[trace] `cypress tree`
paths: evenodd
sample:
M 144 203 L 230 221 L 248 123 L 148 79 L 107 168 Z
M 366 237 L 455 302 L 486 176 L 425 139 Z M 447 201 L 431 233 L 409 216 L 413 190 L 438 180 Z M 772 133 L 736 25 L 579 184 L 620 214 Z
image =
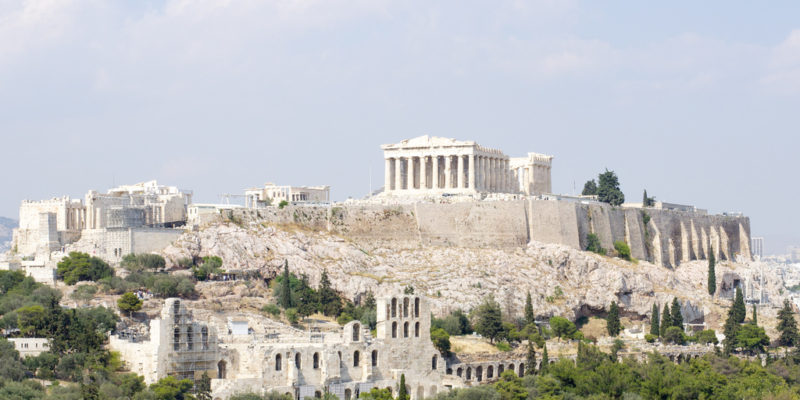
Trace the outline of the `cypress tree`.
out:
M 651 326 L 650 327 L 650 334 L 657 337 L 660 336 L 659 319 L 659 309 L 657 303 L 654 303 L 653 305 L 651 317 L 650 322 Z
M 733 306 L 729 309 L 727 318 L 724 327 L 723 333 L 725 337 L 723 341 L 724 349 L 725 354 L 730 354 L 735 347 L 737 342 L 736 335 L 738 331 L 740 323 L 736 322 L 736 317 L 734 308 Z
M 753 304 L 753 311 L 752 315 L 751 324 L 756 325 L 758 324 L 757 319 L 757 305 L 755 304 Z
M 533 341 L 529 338 L 527 346 L 527 350 L 526 365 L 525 375 L 533 375 L 535 372 L 535 365 L 536 359 L 534 346 Z
M 533 311 L 531 296 L 529 290 L 527 293 L 525 306 L 524 309 L 524 316 L 526 324 L 530 324 L 535 323 L 535 319 Z
M 744 302 L 743 295 L 741 288 L 737 287 L 736 291 L 735 298 L 732 308 L 733 313 L 735 322 L 739 324 L 743 323 L 745 319 L 746 315 L 746 307 Z
M 683 319 L 681 311 L 681 307 L 677 299 L 678 298 L 673 298 L 671 313 L 671 319 L 672 325 L 683 329 Z
M 715 261 L 715 257 L 713 247 L 710 248 L 710 253 L 708 257 L 708 291 L 711 296 L 715 295 L 716 287 Z
M 547 350 L 546 341 L 543 347 L 542 358 L 539 370 L 539 374 L 542 375 L 546 374 L 549 363 L 549 358 Z
M 791 305 L 788 299 L 784 301 L 784 305 L 778 314 L 778 324 L 776 328 L 780 333 L 778 343 L 783 346 L 793 346 L 797 345 L 800 338 L 798 335 L 798 330 Z
M 291 308 L 293 305 L 291 293 L 291 287 L 290 276 L 288 268 L 288 260 L 285 260 L 284 269 L 282 276 L 280 288 L 281 292 L 280 294 L 279 301 L 280 305 L 285 309 Z
M 665 335 L 667 328 L 673 326 L 670 312 L 669 303 L 666 303 L 661 313 L 662 318 L 660 326 L 660 336 L 662 337 Z
M 618 306 L 616 302 L 612 302 L 609 308 L 607 319 L 607 330 L 610 336 L 617 336 L 621 329 L 619 317 L 619 310 Z
M 407 391 L 405 382 L 405 378 L 404 374 L 401 374 L 398 392 L 397 400 L 409 400 L 410 398 Z

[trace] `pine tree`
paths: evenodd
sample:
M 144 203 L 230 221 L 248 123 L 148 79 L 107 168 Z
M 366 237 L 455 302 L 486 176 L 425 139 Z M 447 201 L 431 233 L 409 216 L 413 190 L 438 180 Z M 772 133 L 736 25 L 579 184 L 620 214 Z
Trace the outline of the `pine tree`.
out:
M 398 392 L 397 400 L 409 400 L 410 398 L 407 391 L 405 382 L 405 378 L 404 374 L 401 374 Z
M 203 372 L 201 378 L 197 381 L 196 386 L 196 391 L 195 398 L 198 400 L 212 400 L 211 391 L 211 381 L 209 376 L 207 372 Z
M 736 346 L 737 341 L 736 337 L 739 328 L 739 324 L 740 323 L 736 322 L 736 317 L 734 308 L 733 306 L 729 309 L 727 318 L 724 327 L 723 333 L 725 337 L 723 341 L 724 349 L 725 354 L 729 354 L 733 351 Z
M 671 319 L 672 325 L 677 327 L 683 329 L 683 319 L 681 311 L 681 307 L 677 299 L 678 298 L 673 298 L 671 313 Z
M 736 323 L 740 324 L 744 322 L 746 315 L 746 307 L 744 302 L 743 295 L 741 288 L 737 286 L 734 303 L 732 307 L 733 313 Z
M 753 304 L 753 311 L 752 315 L 751 324 L 756 325 L 758 324 L 757 315 L 757 305 L 755 304 Z
M 280 292 L 279 302 L 281 306 L 285 309 L 289 309 L 293 306 L 292 297 L 291 287 L 290 276 L 288 268 L 288 260 L 285 260 L 284 269 L 283 273 L 280 287 L 281 293 Z
M 532 375 L 535 373 L 536 357 L 533 341 L 529 338 L 527 346 L 527 351 L 526 366 L 525 375 Z
M 609 310 L 607 318 L 607 330 L 610 336 L 617 336 L 621 329 L 619 317 L 619 309 L 617 303 L 614 301 L 612 301 Z
M 708 261 L 708 291 L 711 296 L 715 295 L 716 289 L 716 283 L 715 262 L 716 264 L 714 252 L 712 247 L 709 254 Z
M 524 309 L 524 316 L 526 324 L 530 324 L 535 323 L 535 319 L 533 311 L 532 302 L 531 296 L 529 290 L 527 293 L 525 306 Z
M 341 299 L 334 289 L 332 287 L 326 271 L 323 269 L 320 280 L 320 285 L 318 291 L 318 295 L 320 306 L 320 311 L 327 316 L 337 316 L 341 314 L 342 310 L 342 306 Z
M 643 193 L 642 207 L 649 207 L 650 205 L 649 197 L 648 199 L 646 188 Z
M 546 374 L 548 368 L 549 362 L 549 358 L 547 350 L 546 341 L 545 343 L 542 350 L 542 359 L 540 365 L 539 372 L 540 376 Z
M 780 333 L 778 343 L 783 346 L 796 346 L 800 340 L 798 334 L 798 330 L 791 304 L 788 299 L 784 301 L 784 305 L 778 314 L 778 324 L 776 328 Z
M 605 172 L 600 174 L 597 189 L 598 200 L 602 202 L 608 203 L 614 206 L 618 206 L 624 203 L 624 195 L 620 188 L 619 180 L 615 172 L 607 170 Z
M 651 325 L 650 330 L 650 334 L 657 337 L 660 336 L 659 321 L 660 316 L 659 315 L 659 311 L 658 304 L 654 303 L 652 308 L 652 312 L 650 321 Z
M 667 329 L 672 326 L 671 314 L 668 302 L 664 307 L 664 308 L 661 314 L 662 318 L 660 326 L 660 335 L 662 338 L 665 334 Z

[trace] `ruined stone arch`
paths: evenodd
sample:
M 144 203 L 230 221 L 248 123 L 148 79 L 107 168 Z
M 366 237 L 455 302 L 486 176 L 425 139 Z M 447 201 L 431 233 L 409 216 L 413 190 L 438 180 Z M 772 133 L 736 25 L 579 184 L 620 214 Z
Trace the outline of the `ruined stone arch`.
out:
M 173 350 L 177 352 L 180 348 L 180 329 L 179 327 L 175 327 L 173 333 L 174 331 L 173 338 Z
M 467 367 L 466 370 L 466 380 L 471 380 L 472 371 L 471 367 Z
M 319 369 L 319 353 L 317 352 L 316 351 L 313 355 L 313 369 Z
M 497 373 L 499 377 L 505 369 L 505 366 L 503 364 L 499 364 L 497 370 L 498 370 Z
M 408 299 L 407 297 L 403 299 L 403 316 L 404 318 L 408 318 L 409 316 L 409 297 Z
M 482 366 L 478 366 L 476 369 L 476 373 L 475 373 L 477 382 L 482 382 L 483 368 Z
M 437 355 L 433 355 L 431 364 L 432 370 L 436 370 L 437 368 L 438 357 Z
M 394 318 L 396 317 L 397 309 L 397 300 L 396 298 L 392 298 L 391 305 L 391 317 Z
M 217 378 L 220 379 L 226 379 L 226 361 L 222 360 L 218 362 L 217 367 L 217 373 L 218 371 Z
M 201 329 L 201 338 L 202 348 L 203 350 L 207 350 L 209 349 L 208 338 L 208 328 L 204 325 Z
M 403 328 L 403 336 L 404 338 L 408 338 L 409 336 L 409 322 L 405 322 Z
M 188 326 L 187 328 L 186 337 L 187 350 L 193 350 L 193 330 L 192 326 Z
M 355 342 L 359 341 L 359 334 L 360 326 L 358 323 L 354 323 L 352 327 L 352 340 Z
M 415 318 L 419 318 L 420 299 L 417 296 L 414 301 L 414 316 Z
M 524 369 L 525 365 L 524 363 L 520 363 L 518 367 L 518 375 L 519 377 L 523 377 L 524 375 Z
M 279 352 L 275 357 L 275 371 L 281 371 L 282 367 L 282 356 Z
M 344 400 L 351 400 L 352 396 L 352 392 L 351 389 L 347 388 L 349 389 L 345 389 L 344 394 Z
M 378 352 L 377 350 L 373 350 L 371 353 L 371 364 L 373 367 L 377 367 L 378 365 Z
M 360 353 L 357 349 L 353 354 L 353 365 L 354 367 L 358 367 L 360 363 Z
M 301 369 L 301 353 L 299 352 L 298 351 L 295 355 L 295 365 L 297 369 Z
M 392 338 L 396 338 L 397 336 L 397 322 L 392 322 Z
M 415 337 L 419 337 L 420 335 L 420 322 L 416 322 L 415 325 L 414 331 L 414 335 Z
M 512 364 L 509 364 L 508 369 L 512 371 L 513 372 L 515 372 L 515 366 L 512 362 Z
M 320 398 L 322 397 L 322 393 L 319 391 L 315 391 L 314 396 L 316 398 Z
M 493 378 L 494 367 L 490 365 L 490 366 L 487 367 L 487 379 L 489 379 Z
M 462 368 L 458 368 L 456 371 L 456 374 L 458 377 L 462 377 L 463 372 Z

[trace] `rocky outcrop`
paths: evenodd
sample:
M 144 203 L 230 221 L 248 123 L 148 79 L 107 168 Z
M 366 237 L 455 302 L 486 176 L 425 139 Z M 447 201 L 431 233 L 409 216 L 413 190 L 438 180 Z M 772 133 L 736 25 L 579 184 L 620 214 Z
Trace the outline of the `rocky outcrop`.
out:
M 416 292 L 430 297 L 433 311 L 440 314 L 456 308 L 469 309 L 491 294 L 511 315 L 521 315 L 526 292 L 530 292 L 538 316 L 563 315 L 572 317 L 600 314 L 613 301 L 620 303 L 623 313 L 633 319 L 649 315 L 653 302 L 663 304 L 677 297 L 686 303 L 687 320 L 702 320 L 703 315 L 722 312 L 706 289 L 707 265 L 705 261 L 687 261 L 672 269 L 642 261 L 634 263 L 580 251 L 564 245 L 546 244 L 534 241 L 523 247 L 483 248 L 447 246 L 422 246 L 401 242 L 383 241 L 379 247 L 373 242 L 331 233 L 325 230 L 313 231 L 290 225 L 253 224 L 246 228 L 230 223 L 219 223 L 195 232 L 187 232 L 162 253 L 175 265 L 180 258 L 216 255 L 224 259 L 224 269 L 260 270 L 265 278 L 276 277 L 286 259 L 294 274 L 306 274 L 313 285 L 317 284 L 323 270 L 327 270 L 335 287 L 350 299 L 371 290 L 377 295 L 389 293 L 407 285 L 413 286 Z M 717 265 L 718 276 L 740 276 L 742 280 L 754 273 L 749 265 L 725 261 Z M 780 301 L 779 282 L 768 282 L 766 293 L 773 301 Z

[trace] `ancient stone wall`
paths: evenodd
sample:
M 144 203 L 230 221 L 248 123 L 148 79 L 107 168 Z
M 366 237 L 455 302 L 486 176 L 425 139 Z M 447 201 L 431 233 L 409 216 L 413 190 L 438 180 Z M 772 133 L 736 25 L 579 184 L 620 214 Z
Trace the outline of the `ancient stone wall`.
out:
M 443 246 L 464 247 L 521 247 L 532 241 L 566 245 L 581 249 L 586 248 L 586 238 L 591 233 L 598 235 L 603 248 L 613 252 L 615 241 L 623 241 L 629 245 L 633 257 L 668 266 L 674 266 L 686 261 L 706 258 L 712 248 L 719 259 L 732 260 L 739 256 L 750 259 L 750 233 L 749 218 L 657 209 L 623 209 L 604 204 L 532 199 L 528 200 L 462 202 L 454 203 L 419 203 L 400 205 L 371 205 L 353 204 L 330 207 L 314 207 L 310 206 L 277 208 L 258 210 L 233 210 L 228 217 L 240 222 L 254 218 L 261 222 L 281 224 L 293 224 L 316 230 L 327 230 L 357 241 L 379 246 L 384 242 L 391 242 L 393 247 Z

